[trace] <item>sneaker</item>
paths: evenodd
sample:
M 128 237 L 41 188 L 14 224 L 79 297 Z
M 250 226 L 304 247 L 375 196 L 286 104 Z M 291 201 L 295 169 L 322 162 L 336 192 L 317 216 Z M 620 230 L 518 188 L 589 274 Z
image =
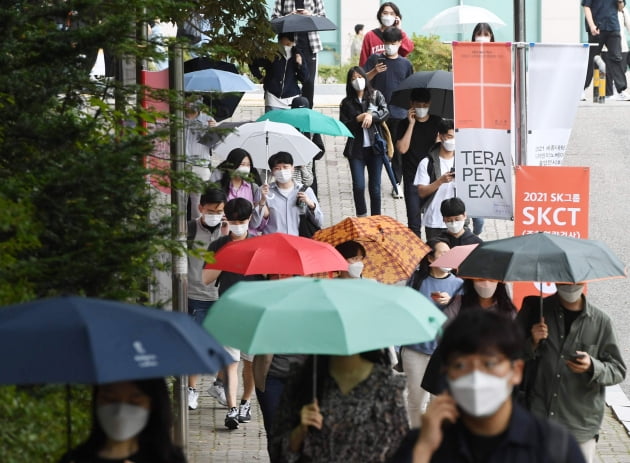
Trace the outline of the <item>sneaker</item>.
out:
M 241 423 L 247 423 L 251 421 L 251 415 L 250 411 L 251 407 L 249 400 L 245 403 L 239 406 L 238 417 L 238 421 Z
M 199 393 L 194 388 L 190 387 L 188 387 L 188 406 L 189 410 L 196 410 L 198 407 L 198 401 Z
M 621 101 L 630 101 L 630 96 L 625 89 L 617 94 L 616 100 Z
M 392 192 L 392 197 L 396 199 L 400 199 L 404 198 L 403 190 L 401 185 L 400 183 L 396 185 L 396 189 L 393 189 Z
M 227 402 L 224 388 L 222 384 L 215 381 L 211 387 L 207 391 L 209 395 L 217 400 L 222 406 L 227 406 Z
M 239 414 L 239 410 L 235 407 L 232 407 L 227 414 L 225 420 L 225 425 L 228 429 L 233 430 L 237 429 L 239 426 L 239 422 L 238 418 Z
M 583 91 L 580 98 L 580 101 L 587 101 L 586 93 Z

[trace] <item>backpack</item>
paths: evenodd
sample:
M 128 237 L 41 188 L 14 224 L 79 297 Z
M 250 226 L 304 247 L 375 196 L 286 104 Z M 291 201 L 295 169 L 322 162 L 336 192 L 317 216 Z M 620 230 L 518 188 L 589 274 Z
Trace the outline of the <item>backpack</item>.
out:
M 436 172 L 435 171 L 433 158 L 429 155 L 428 157 L 427 172 L 429 176 L 429 183 L 433 183 L 437 178 Z M 437 190 L 425 198 L 420 198 L 420 214 L 424 213 L 436 194 Z

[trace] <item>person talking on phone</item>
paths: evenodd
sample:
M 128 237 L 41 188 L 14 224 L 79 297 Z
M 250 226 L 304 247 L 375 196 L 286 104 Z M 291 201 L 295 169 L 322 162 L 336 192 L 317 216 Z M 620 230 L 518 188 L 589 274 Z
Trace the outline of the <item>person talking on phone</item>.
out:
M 414 43 L 402 29 L 401 25 L 402 15 L 397 5 L 392 2 L 383 2 L 380 6 L 377 12 L 376 17 L 380 25 L 379 27 L 369 31 L 365 34 L 362 45 L 359 61 L 359 65 L 363 67 L 370 56 L 374 54 L 381 54 L 385 51 L 385 47 L 383 37 L 383 31 L 388 27 L 394 26 L 401 30 L 402 36 L 399 53 L 403 57 L 407 56 L 414 48 Z
M 583 463 L 584 459 L 575 438 L 563 427 L 544 418 L 537 417 L 526 410 L 512 398 L 513 388 L 522 381 L 524 365 L 522 354 L 524 342 L 522 331 L 513 320 L 487 310 L 475 309 L 463 313 L 446 328 L 440 343 L 441 349 L 439 355 L 444 366 L 442 373 L 448 386 L 448 390 L 431 401 L 421 420 L 421 428 L 410 430 L 390 463 L 454 463 L 465 462 L 492 463 L 506 462 L 515 463 L 535 462 L 540 463 Z
M 589 302 L 583 293 L 584 283 L 574 284 L 556 283 L 557 292 L 543 299 L 542 318 L 541 317 L 539 296 L 529 296 L 525 298 L 517 319 L 527 334 L 525 359 L 537 359 L 536 374 L 525 392 L 530 411 L 540 417 L 547 417 L 566 426 L 579 443 L 587 462 L 594 462 L 595 449 L 605 409 L 605 388 L 622 382 L 626 374 L 626 367 L 619 349 L 609 316 Z

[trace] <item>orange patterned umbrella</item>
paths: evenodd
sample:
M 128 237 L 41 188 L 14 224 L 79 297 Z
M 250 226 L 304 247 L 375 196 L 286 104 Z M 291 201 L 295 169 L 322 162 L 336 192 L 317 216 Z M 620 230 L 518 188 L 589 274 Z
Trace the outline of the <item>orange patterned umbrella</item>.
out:
M 378 215 L 366 217 L 350 217 L 345 219 L 333 226 L 317 231 L 312 239 L 325 242 L 335 246 L 350 239 L 359 242 L 365 247 L 367 255 L 364 261 L 364 267 L 363 276 L 384 283 L 392 284 L 408 278 L 416 267 L 423 256 L 429 252 L 430 248 L 407 227 L 389 216 Z

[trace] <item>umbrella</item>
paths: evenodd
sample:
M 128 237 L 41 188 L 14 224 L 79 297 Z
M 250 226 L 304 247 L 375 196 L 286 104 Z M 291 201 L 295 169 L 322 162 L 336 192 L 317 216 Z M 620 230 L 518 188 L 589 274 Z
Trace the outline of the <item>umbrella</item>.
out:
M 232 242 L 221 248 L 215 255 L 215 263 L 207 264 L 205 268 L 217 269 L 245 275 L 262 274 L 305 275 L 339 270 L 347 270 L 349 264 L 338 251 L 329 244 L 302 237 L 279 233 L 273 233 L 244 240 Z
M 334 246 L 349 240 L 354 240 L 359 242 L 365 247 L 367 255 L 364 261 L 363 277 L 372 278 L 384 283 L 395 283 L 408 278 L 416 267 L 421 258 L 429 252 L 430 248 L 423 243 L 409 228 L 391 217 L 377 215 L 366 217 L 349 217 L 335 225 L 318 231 L 314 234 L 313 239 L 329 243 Z
M 375 281 L 358 279 L 324 279 L 296 277 L 282 280 L 238 283 L 227 291 L 214 305 L 203 326 L 221 342 L 252 354 L 316 354 L 349 355 L 394 345 L 402 345 L 433 340 L 446 317 L 431 301 L 413 289 L 406 287 L 384 285 Z
M 349 130 L 341 121 L 308 108 L 293 108 L 286 110 L 273 110 L 264 114 L 256 121 L 261 121 L 268 120 L 276 122 L 280 122 L 288 124 L 303 132 L 326 134 L 327 135 L 353 137 L 352 133 Z
M 458 5 L 444 10 L 439 13 L 428 21 L 421 29 L 427 32 L 463 33 L 467 26 L 473 26 L 479 23 L 487 23 L 495 27 L 505 26 L 505 24 L 500 18 L 490 11 L 481 7 L 465 5 Z
M 430 265 L 431 267 L 458 268 L 461 263 L 478 245 L 478 242 L 473 244 L 456 246 L 452 248 L 448 251 L 439 257 L 432 263 Z
M 284 33 L 291 33 L 317 31 L 327 31 L 336 30 L 337 26 L 327 18 L 323 16 L 296 14 L 290 14 L 285 16 L 279 17 L 271 20 L 271 27 L 277 34 Z
M 314 156 L 320 152 L 320 148 L 295 128 L 287 124 L 268 121 L 263 121 L 244 124 L 239 127 L 214 148 L 213 153 L 219 160 L 224 160 L 233 148 L 242 148 L 248 151 L 252 157 L 254 167 L 262 169 L 268 169 L 267 161 L 270 153 L 281 151 L 289 152 L 293 157 L 295 166 L 304 165 L 311 161 Z
M 430 88 L 431 96 L 430 114 L 438 115 L 445 118 L 453 118 L 453 76 L 452 72 L 441 70 L 436 71 L 422 71 L 416 72 L 403 80 L 392 94 L 390 104 L 406 108 L 410 108 L 410 99 L 411 93 L 414 88 Z
M 157 377 L 215 372 L 232 363 L 232 359 L 219 344 L 186 314 L 161 310 L 111 301 L 79 297 L 59 297 L 37 300 L 0 309 L 0 350 L 5 352 L 0 370 L 0 384 L 75 383 L 101 383 Z
M 244 92 L 256 90 L 256 86 L 247 76 L 217 69 L 205 69 L 203 70 L 195 71 L 184 74 L 184 90 L 187 92 L 219 92 L 223 93 L 230 92 Z

